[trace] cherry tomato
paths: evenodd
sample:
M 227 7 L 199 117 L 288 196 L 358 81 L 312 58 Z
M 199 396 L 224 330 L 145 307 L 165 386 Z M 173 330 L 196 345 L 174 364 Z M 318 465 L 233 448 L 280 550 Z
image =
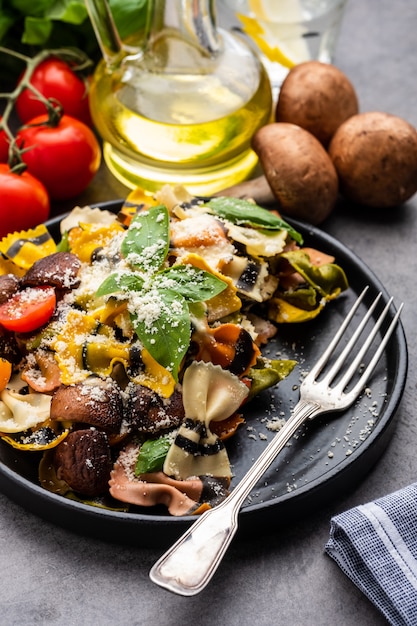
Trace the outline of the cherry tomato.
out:
M 20 174 L 13 173 L 7 164 L 0 162 L 0 238 L 14 231 L 26 230 L 46 221 L 48 219 L 50 210 L 50 202 L 47 190 L 41 182 L 27 172 Z
M 98 170 L 101 162 L 101 150 L 98 140 L 90 128 L 78 120 L 64 114 L 57 126 L 39 125 L 47 122 L 49 116 L 43 115 L 30 120 L 29 124 L 34 126 L 23 127 L 17 134 L 17 143 L 26 150 L 22 155 L 23 161 L 27 164 L 29 172 L 44 184 L 51 198 L 55 200 L 61 200 L 71 198 L 82 192 L 89 184 Z
M 65 114 L 72 116 L 92 127 L 92 122 L 89 109 L 88 84 L 73 71 L 69 65 L 60 59 L 52 57 L 40 63 L 36 68 L 31 78 L 31 84 L 35 87 L 47 98 L 55 98 L 62 106 Z M 46 112 L 45 106 L 30 90 L 25 89 L 18 98 L 16 104 L 16 110 L 22 122 L 26 122 L 33 118 Z
M 54 289 L 48 286 L 41 286 L 39 287 L 30 287 L 15 294 L 5 303 L 0 306 L 0 323 L 6 330 L 17 332 L 30 332 L 37 329 L 45 324 L 50 318 L 55 310 L 56 302 L 56 297 Z

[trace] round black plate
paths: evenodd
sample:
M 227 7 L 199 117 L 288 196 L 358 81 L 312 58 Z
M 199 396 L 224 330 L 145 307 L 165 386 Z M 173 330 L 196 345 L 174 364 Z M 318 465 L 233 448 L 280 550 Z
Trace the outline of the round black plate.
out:
M 244 535 L 261 528 L 265 531 L 280 524 L 299 518 L 347 489 L 352 489 L 367 473 L 383 452 L 390 439 L 395 423 L 395 416 L 406 382 L 408 359 L 403 327 L 399 324 L 369 385 L 369 389 L 352 407 L 341 414 L 319 418 L 303 427 L 284 449 L 254 491 L 240 513 L 240 534 Z M 302 233 L 306 245 L 335 256 L 336 262 L 345 269 L 350 285 L 349 290 L 329 305 L 316 320 L 303 324 L 280 327 L 277 338 L 268 345 L 268 356 L 297 359 L 298 365 L 290 376 L 277 387 L 262 394 L 246 407 L 244 424 L 227 445 L 234 473 L 233 484 L 237 483 L 273 436 L 266 423 L 274 417 L 288 417 L 298 398 L 298 387 L 303 374 L 313 364 L 336 331 L 351 305 L 366 284 L 370 287 L 360 313 L 380 290 L 384 304 L 389 296 L 381 283 L 368 267 L 343 244 L 314 227 L 290 219 L 292 225 Z M 145 508 L 126 513 L 93 507 L 50 493 L 39 486 L 37 478 L 38 454 L 18 452 L 0 440 L 0 489 L 9 497 L 27 509 L 47 520 L 77 532 L 109 540 L 164 547 L 173 542 L 196 519 L 190 516 L 177 518 L 166 515 L 165 509 Z M 54 237 L 59 237 L 60 216 L 46 223 Z M 114 212 L 120 208 L 121 201 L 114 201 L 96 205 Z M 393 306 L 389 317 L 395 313 Z

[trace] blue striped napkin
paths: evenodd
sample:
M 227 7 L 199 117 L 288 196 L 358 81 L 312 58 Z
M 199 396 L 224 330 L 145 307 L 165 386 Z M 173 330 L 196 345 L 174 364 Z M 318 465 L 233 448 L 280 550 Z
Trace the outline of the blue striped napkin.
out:
M 392 626 L 417 626 L 417 482 L 400 490 L 369 503 L 351 509 L 336 516 L 331 519 L 330 537 L 325 547 L 326 553 L 337 562 L 342 570 L 382 613 Z

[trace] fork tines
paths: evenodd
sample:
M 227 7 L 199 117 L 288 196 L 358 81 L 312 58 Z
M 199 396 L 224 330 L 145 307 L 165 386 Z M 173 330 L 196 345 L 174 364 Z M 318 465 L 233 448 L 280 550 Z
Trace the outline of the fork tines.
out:
M 403 302 L 399 307 L 387 328 L 382 328 L 393 303 L 393 297 L 389 298 L 381 313 L 376 316 L 374 312 L 382 296 L 380 291 L 372 302 L 342 351 L 330 368 L 324 375 L 320 382 L 330 385 L 341 371 L 342 366 L 353 354 L 353 358 L 346 370 L 336 382 L 333 388 L 338 389 L 341 395 L 356 373 L 363 368 L 362 372 L 349 393 L 357 396 L 366 384 L 381 357 L 388 342 L 398 322 L 403 306 Z M 320 373 L 328 363 L 336 348 L 354 317 L 369 288 L 368 285 L 358 297 L 335 335 L 322 355 L 313 367 L 307 378 L 316 380 Z M 371 357 L 366 367 L 363 363 L 367 356 Z M 380 331 L 381 335 L 380 342 L 376 341 Z M 373 326 L 369 324 L 374 317 Z M 364 336 L 361 343 L 361 335 Z

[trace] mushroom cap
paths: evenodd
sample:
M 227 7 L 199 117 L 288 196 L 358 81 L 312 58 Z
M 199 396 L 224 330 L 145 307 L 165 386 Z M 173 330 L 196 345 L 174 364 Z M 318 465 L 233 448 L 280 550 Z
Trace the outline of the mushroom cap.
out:
M 8 301 L 8 299 L 18 291 L 19 285 L 19 279 L 13 274 L 5 274 L 0 276 L 0 305 Z
M 333 65 L 314 60 L 301 63 L 290 70 L 281 87 L 275 114 L 276 121 L 296 124 L 313 134 L 326 147 L 337 129 L 346 119 L 358 113 L 359 107 L 357 95 L 352 84 L 346 75 L 338 68 Z
M 145 387 L 138 385 L 131 385 L 129 391 L 129 396 L 126 414 L 126 419 L 131 430 L 143 433 L 148 433 L 153 434 L 165 429 L 179 426 L 183 420 L 185 415 L 182 399 L 182 395 L 179 391 L 175 391 L 168 400 L 162 398 L 155 392 Z
M 103 380 L 97 377 L 91 377 L 84 381 L 70 386 L 61 385 L 53 395 L 51 403 L 51 419 L 59 421 L 70 421 L 87 424 L 111 432 L 119 432 L 123 416 L 123 403 L 120 389 L 112 380 Z
M 109 445 L 107 436 L 104 432 L 89 428 L 85 429 L 72 431 L 54 450 L 54 464 L 56 468 L 57 477 L 65 481 L 73 491 L 85 496 L 94 497 L 107 491 L 112 465 Z
M 22 358 L 22 354 L 18 343 L 16 339 L 11 332 L 9 333 L 0 329 L 0 352 L 1 356 L 9 361 L 14 365 L 18 365 Z
M 20 283 L 22 287 L 32 286 L 49 285 L 65 291 L 73 289 L 79 285 L 78 273 L 81 266 L 81 262 L 75 254 L 68 252 L 57 252 L 42 258 L 35 262 L 25 275 L 21 278 Z

